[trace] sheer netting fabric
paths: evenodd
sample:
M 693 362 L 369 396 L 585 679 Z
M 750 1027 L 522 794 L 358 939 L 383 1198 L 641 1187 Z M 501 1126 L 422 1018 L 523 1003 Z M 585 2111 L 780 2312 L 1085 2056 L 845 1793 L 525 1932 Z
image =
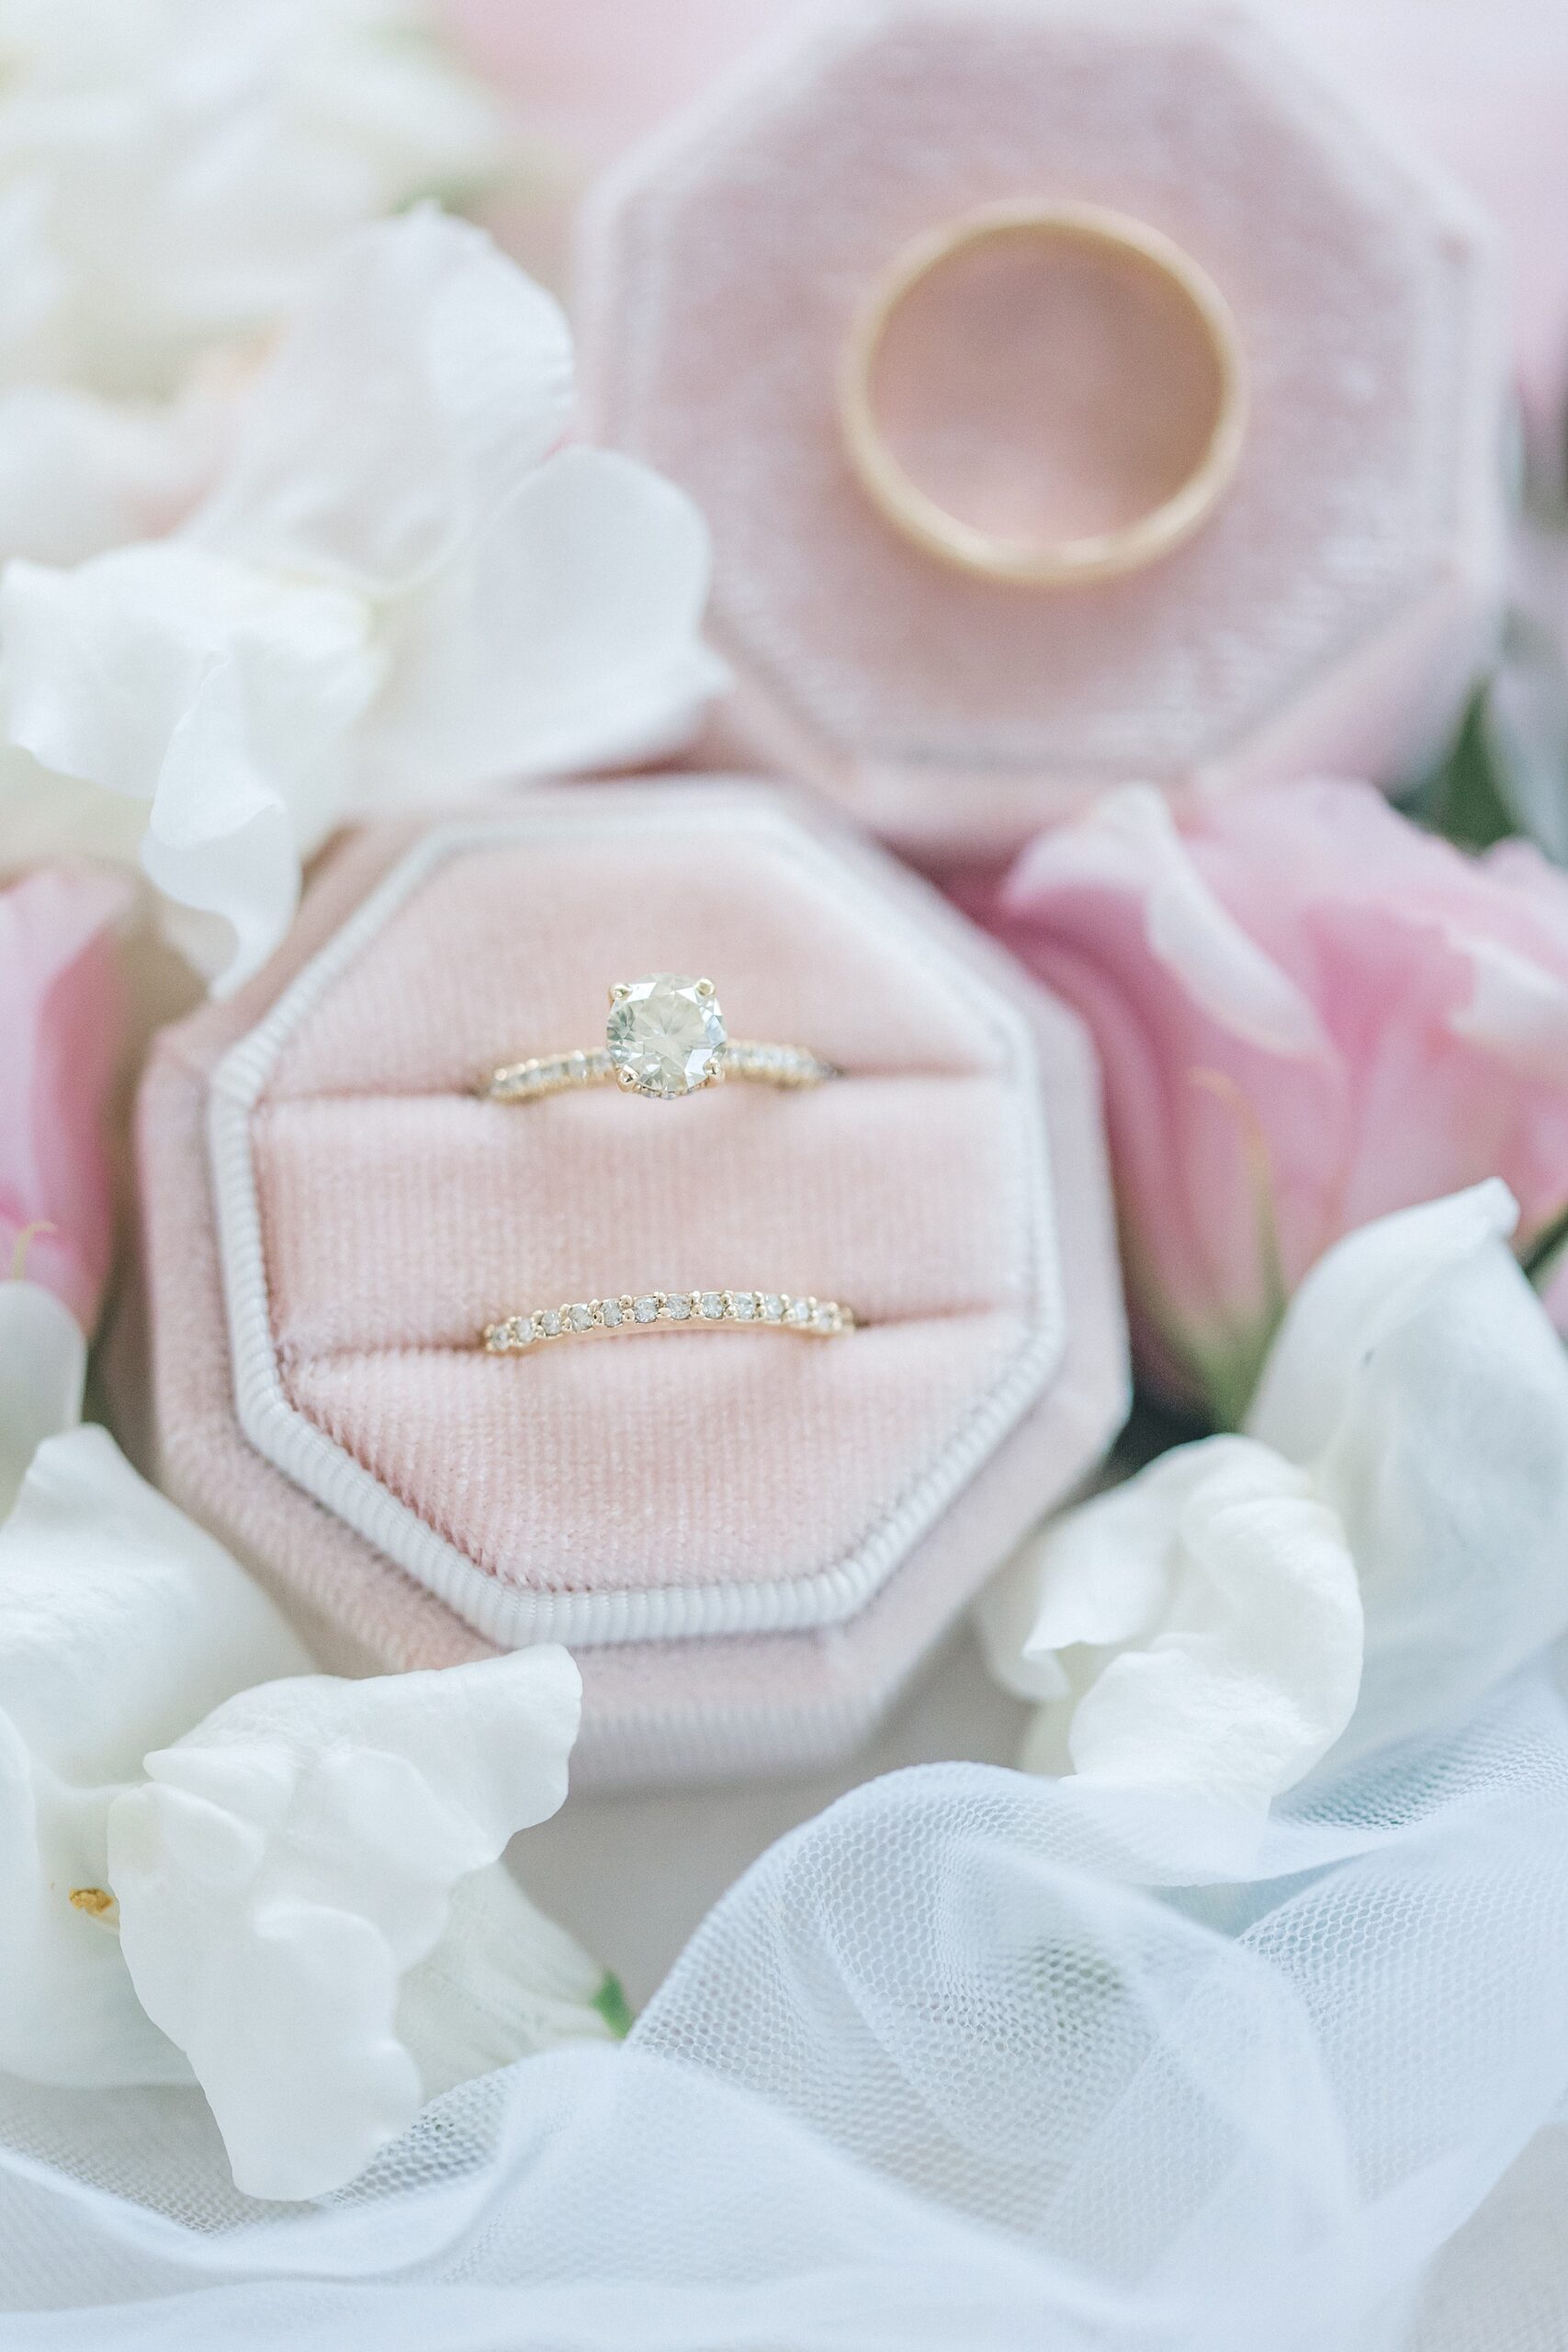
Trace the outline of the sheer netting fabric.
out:
M 1568 2334 L 1560 2217 L 1567 2192 L 1568 1711 L 1557 1680 L 1538 1668 L 1499 1690 L 1462 1735 L 1412 1744 L 1306 1784 L 1265 1824 L 971 1764 L 921 1766 L 866 1784 L 772 1848 L 712 1911 L 625 2047 L 585 2046 L 530 2060 L 449 2094 L 353 2189 L 308 2208 L 259 2207 L 236 2196 L 199 2096 L 180 2090 L 62 2093 L 4 2084 L 0 2212 L 7 2352 L 36 2346 L 242 2352 L 285 2339 L 299 2352 L 1005 2352 L 1023 2346 L 1145 2352 L 1560 2352 Z

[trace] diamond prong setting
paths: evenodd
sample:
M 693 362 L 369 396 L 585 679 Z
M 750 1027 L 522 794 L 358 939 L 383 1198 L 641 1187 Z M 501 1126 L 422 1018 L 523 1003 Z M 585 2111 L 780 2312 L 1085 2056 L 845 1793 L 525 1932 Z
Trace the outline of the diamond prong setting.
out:
M 491 1070 L 479 1090 L 488 1100 L 522 1103 L 584 1087 L 614 1082 L 621 1091 L 656 1100 L 675 1100 L 738 1077 L 787 1091 L 814 1087 L 840 1074 L 835 1066 L 804 1047 L 731 1039 L 711 978 L 657 972 L 636 980 L 611 984 L 604 1046 L 504 1064 Z
M 606 1028 L 606 1048 L 622 1084 L 659 1099 L 675 1099 L 712 1083 L 728 1046 L 728 1034 L 712 981 L 660 972 L 626 984 L 614 1001 Z

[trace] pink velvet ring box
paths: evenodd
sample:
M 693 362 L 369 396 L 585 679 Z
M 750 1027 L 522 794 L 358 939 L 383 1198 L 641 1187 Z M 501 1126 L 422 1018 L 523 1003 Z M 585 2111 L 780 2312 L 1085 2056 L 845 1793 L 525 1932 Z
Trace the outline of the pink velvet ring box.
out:
M 1173 0 L 913 0 L 913 5 L 839 9 L 620 164 L 588 207 L 575 286 L 588 433 L 650 461 L 696 497 L 715 537 L 711 632 L 740 682 L 721 751 L 808 781 L 902 847 L 932 858 L 1002 855 L 1098 787 L 1141 777 L 1180 795 L 1317 772 L 1395 782 L 1418 770 L 1444 741 L 1494 637 L 1501 591 L 1507 366 L 1497 275 L 1487 234 L 1461 198 L 1376 133 L 1245 11 Z M 903 536 L 868 495 L 848 453 L 840 383 L 854 321 L 899 254 L 980 208 L 1035 204 L 1098 207 L 1167 240 L 1216 288 L 1232 318 L 1247 393 L 1237 462 L 1211 514 L 1184 543 L 1122 575 L 1039 587 L 968 575 Z M 886 352 L 879 408 L 890 446 L 939 505 L 1026 537 L 1043 514 L 1070 531 L 1125 521 L 1196 426 L 1191 356 L 1139 272 L 1023 239 L 928 278 Z
M 433 1665 L 544 1639 L 565 1641 L 585 1675 L 578 1782 L 649 1783 L 814 1766 L 851 1749 L 1022 1533 L 1092 1471 L 1126 1408 L 1124 1338 L 1092 1057 L 1078 1024 L 921 883 L 878 853 L 757 787 L 704 782 L 544 790 L 427 831 L 372 831 L 328 861 L 285 951 L 244 993 L 164 1033 L 143 1085 L 140 1126 L 158 1467 L 170 1491 L 292 1604 L 327 1660 L 348 1670 Z M 732 1082 L 671 1102 L 586 1088 L 523 1105 L 481 1099 L 475 1082 L 496 1063 L 602 1043 L 607 984 L 660 969 L 711 975 L 734 1035 L 810 1046 L 842 1074 L 804 1092 Z M 828 1340 L 755 1328 L 601 1333 L 493 1357 L 478 1341 L 487 1322 L 558 1302 L 703 1288 L 813 1295 L 852 1306 L 859 1328 Z

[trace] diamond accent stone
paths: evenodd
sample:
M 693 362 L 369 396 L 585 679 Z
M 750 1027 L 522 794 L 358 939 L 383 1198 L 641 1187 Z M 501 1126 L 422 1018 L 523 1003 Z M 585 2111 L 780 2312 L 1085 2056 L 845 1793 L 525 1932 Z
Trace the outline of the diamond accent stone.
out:
M 617 989 L 605 1030 L 611 1063 L 644 1093 L 671 1100 L 708 1085 L 723 1067 L 728 1035 L 710 983 L 677 974 L 655 974 Z
M 553 1340 L 664 1321 L 687 1326 L 694 1321 L 784 1324 L 810 1338 L 835 1336 L 858 1328 L 853 1312 L 833 1301 L 752 1292 L 665 1293 L 576 1302 L 508 1317 L 484 1327 L 479 1335 L 480 1345 L 493 1355 L 522 1351 Z

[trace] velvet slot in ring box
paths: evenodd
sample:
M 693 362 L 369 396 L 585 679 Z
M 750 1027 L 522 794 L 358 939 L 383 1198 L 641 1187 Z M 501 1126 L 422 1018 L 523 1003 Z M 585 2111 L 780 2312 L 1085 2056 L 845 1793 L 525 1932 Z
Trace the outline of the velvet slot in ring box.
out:
M 145 1079 L 139 1117 L 159 1470 L 171 1493 L 290 1601 L 328 1662 L 347 1669 L 436 1665 L 536 1639 L 566 1640 L 585 1677 L 577 1785 L 669 1782 L 813 1767 L 851 1750 L 1019 1537 L 1093 1469 L 1126 1408 L 1125 1344 L 1092 1055 L 1076 1021 L 886 854 L 762 789 L 704 782 L 549 789 L 427 831 L 373 830 L 330 860 L 285 951 L 244 992 L 164 1034 Z M 802 1093 L 731 1082 L 672 1102 L 578 1089 L 525 1106 L 480 1099 L 475 1082 L 499 1062 L 592 1041 L 609 981 L 653 969 L 712 973 L 736 1036 L 805 1042 L 843 1074 Z M 860 1325 L 828 1341 L 762 1329 L 616 1332 L 497 1358 L 479 1342 L 487 1321 L 553 1300 L 745 1284 L 845 1301 Z
M 1507 369 L 1497 277 L 1487 234 L 1460 194 L 1402 155 L 1255 19 L 1227 7 L 1137 0 L 909 0 L 840 12 L 740 77 L 619 165 L 588 208 L 576 280 L 587 432 L 655 465 L 696 498 L 715 535 L 711 633 L 740 681 L 724 718 L 723 756 L 802 779 L 927 861 L 1004 855 L 1097 788 L 1137 778 L 1187 794 L 1318 773 L 1405 781 L 1445 741 L 1495 631 L 1502 563 Z M 1101 537 L 1138 560 L 1089 566 L 964 566 L 963 544 Z M 1186 536 L 1151 526 L 1190 492 Z M 1015 221 L 1008 234 L 973 233 L 998 212 Z M 868 467 L 868 413 L 883 446 Z

